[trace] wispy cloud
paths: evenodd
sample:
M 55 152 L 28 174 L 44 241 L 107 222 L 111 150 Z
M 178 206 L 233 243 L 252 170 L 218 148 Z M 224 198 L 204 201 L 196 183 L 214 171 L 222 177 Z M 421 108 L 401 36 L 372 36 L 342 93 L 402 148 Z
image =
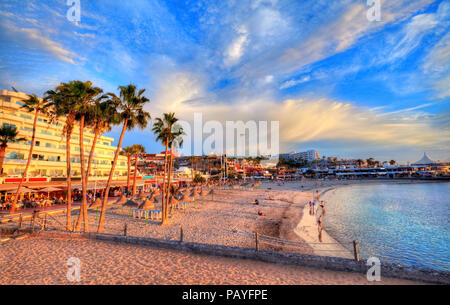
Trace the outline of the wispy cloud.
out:
M 54 41 L 49 38 L 42 36 L 38 29 L 34 28 L 22 28 L 15 25 L 7 21 L 0 23 L 0 31 L 6 36 L 13 41 L 19 44 L 25 45 L 51 54 L 55 56 L 59 59 L 68 63 L 75 64 L 75 60 L 80 57 L 76 53 L 66 48 L 59 43 Z

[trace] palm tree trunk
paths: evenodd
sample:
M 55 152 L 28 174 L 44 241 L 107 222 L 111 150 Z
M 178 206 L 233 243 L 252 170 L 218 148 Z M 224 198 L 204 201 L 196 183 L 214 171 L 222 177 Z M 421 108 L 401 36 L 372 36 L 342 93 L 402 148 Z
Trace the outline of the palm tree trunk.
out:
M 128 172 L 127 170 L 127 196 L 129 193 L 130 184 L 131 168 L 131 157 L 129 154 L 127 157 Z
M 162 224 L 164 225 L 166 222 L 165 214 L 166 208 L 165 201 L 164 203 L 165 196 L 166 178 L 167 161 L 168 145 L 169 138 L 167 135 L 166 142 L 165 153 L 164 166 L 164 170 L 163 183 L 161 201 L 162 199 Z
M 137 175 L 138 159 L 138 155 L 136 152 L 135 157 L 135 169 L 134 173 L 133 188 L 133 196 L 137 195 L 136 194 L 136 183 Z
M 93 159 L 94 154 L 97 140 L 99 135 L 99 130 L 97 129 L 95 129 L 94 133 L 94 137 L 90 152 L 89 156 L 87 173 L 86 174 L 86 185 L 88 185 L 89 179 L 89 178 L 91 171 Z M 88 219 L 87 210 L 87 206 L 86 204 L 83 210 L 83 215 L 84 219 Z
M 71 194 L 72 190 L 71 185 L 71 169 L 70 150 L 70 146 L 71 130 L 68 130 L 66 136 L 66 153 L 67 179 L 66 178 L 67 184 L 67 210 L 66 215 L 67 213 L 66 222 L 66 230 L 71 231 L 71 199 L 72 201 Z
M 88 219 L 84 212 L 87 207 L 87 186 L 85 166 L 84 151 L 84 124 L 85 116 L 83 114 L 80 121 L 80 137 L 79 141 L 80 151 L 81 173 L 82 189 L 82 200 L 78 219 L 75 231 L 79 231 L 81 226 L 81 219 L 85 220 L 84 221 L 84 232 L 88 232 L 89 228 Z
M 3 165 L 4 161 L 5 153 L 7 146 L 5 145 L 0 145 L 0 171 L 2 175 L 3 171 Z
M 29 151 L 27 163 L 21 180 L 19 183 L 14 201 L 11 208 L 11 213 L 14 213 L 16 207 L 17 201 L 20 196 L 20 190 L 23 184 L 23 182 L 26 178 L 29 166 L 31 162 L 32 154 L 34 146 L 35 140 L 36 126 L 39 110 L 37 107 L 35 114 L 33 125 L 33 129 L 31 143 Z
M 171 180 L 172 164 L 173 159 L 172 152 L 172 147 L 171 149 L 171 154 L 169 158 L 169 162 L 168 179 L 168 183 L 166 199 L 167 204 L 169 203 L 169 199 L 171 190 L 170 188 L 171 184 Z M 168 212 L 166 208 L 166 210 L 166 215 Z M 167 219 L 167 214 L 166 217 Z
M 125 132 L 127 127 L 128 119 L 127 117 L 124 122 L 123 127 L 119 141 L 114 158 L 107 184 L 102 204 L 102 207 L 98 226 L 97 233 L 102 233 L 106 208 L 110 188 L 115 168 L 121 148 L 122 143 Z

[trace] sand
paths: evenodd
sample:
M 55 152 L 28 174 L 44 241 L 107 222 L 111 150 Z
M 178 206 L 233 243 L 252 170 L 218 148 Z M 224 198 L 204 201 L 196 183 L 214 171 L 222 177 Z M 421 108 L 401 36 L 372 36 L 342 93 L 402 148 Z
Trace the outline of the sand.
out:
M 13 240 L 0 244 L 0 284 L 65 284 L 66 260 L 73 255 L 81 259 L 84 269 L 82 284 L 268 284 L 369 284 L 364 275 L 274 264 L 245 260 L 200 255 L 128 245 L 85 240 L 62 240 L 34 238 L 21 240 Z M 214 196 L 208 195 L 188 204 L 187 211 L 176 210 L 168 225 L 161 226 L 159 221 L 151 221 L 129 218 L 129 208 L 116 205 L 108 206 L 105 220 L 104 233 L 122 234 L 126 223 L 128 235 L 173 240 L 180 240 L 180 228 L 183 228 L 183 241 L 255 248 L 253 233 L 299 242 L 299 246 L 280 244 L 260 238 L 260 249 L 283 251 L 329 256 L 352 257 L 351 252 L 335 241 L 324 231 L 323 236 L 323 244 L 319 244 L 315 217 L 309 215 L 307 203 L 312 199 L 311 189 L 325 190 L 338 185 L 346 185 L 353 182 L 331 181 L 308 181 L 306 182 L 289 182 L 279 185 L 269 182 L 263 183 L 260 188 L 252 191 L 238 190 L 218 190 Z M 90 231 L 96 231 L 98 214 L 95 210 L 89 210 Z M 380 283 L 399 284 L 409 282 L 395 279 L 386 279 Z M 57 222 L 47 218 L 49 227 L 58 227 Z M 64 224 L 65 215 L 54 217 Z M 260 201 L 259 205 L 250 204 L 256 199 Z M 74 211 L 72 216 L 76 219 L 78 211 Z M 265 216 L 259 216 L 258 211 L 262 212 Z
M 116 284 L 248 284 L 252 285 L 273 284 L 363 284 L 413 284 L 413 282 L 395 279 L 382 278 L 380 282 L 368 282 L 365 275 L 353 273 L 339 272 L 267 263 L 256 261 L 193 254 L 169 250 L 164 250 L 145 247 L 88 240 L 44 239 L 34 238 L 17 241 L 1 246 L 0 267 L 0 284 Z M 81 263 L 81 282 L 69 282 L 66 275 L 68 271 L 67 260 L 72 257 L 77 257 Z

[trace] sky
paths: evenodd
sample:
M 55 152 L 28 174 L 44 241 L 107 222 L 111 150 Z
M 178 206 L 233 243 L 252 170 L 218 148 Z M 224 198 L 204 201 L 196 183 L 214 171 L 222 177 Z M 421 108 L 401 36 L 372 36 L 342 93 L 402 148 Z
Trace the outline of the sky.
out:
M 192 121 L 194 113 L 202 113 L 204 120 L 279 121 L 280 152 L 302 151 L 316 148 L 320 155 L 348 158 L 374 158 L 381 161 L 394 159 L 401 162 L 418 161 L 425 151 L 433 160 L 450 161 L 450 0 L 380 0 L 379 21 L 368 17 L 368 12 L 373 13 L 376 6 L 368 5 L 366 0 L 326 0 L 296 1 L 278 0 L 180 1 L 136 0 L 130 1 L 108 0 L 80 0 L 80 22 L 67 17 L 72 1 L 60 0 L 1 0 L 0 5 L 0 89 L 11 90 L 11 85 L 20 91 L 41 96 L 61 82 L 73 80 L 89 80 L 106 91 L 118 94 L 117 87 L 131 82 L 139 88 L 146 88 L 145 94 L 151 101 L 146 108 L 154 118 L 173 110 L 181 120 Z M 149 152 L 158 152 L 164 149 L 155 139 L 150 128 L 126 133 L 123 145 L 143 144 Z M 117 127 L 107 135 L 118 138 L 121 130 Z

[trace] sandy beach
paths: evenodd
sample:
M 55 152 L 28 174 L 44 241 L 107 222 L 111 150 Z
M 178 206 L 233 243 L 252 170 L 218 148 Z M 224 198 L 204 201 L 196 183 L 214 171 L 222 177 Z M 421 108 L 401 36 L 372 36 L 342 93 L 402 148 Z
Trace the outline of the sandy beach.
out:
M 11 241 L 0 244 L 2 255 L 0 259 L 0 284 L 67 284 L 65 277 L 67 259 L 73 256 L 79 258 L 84 266 L 82 284 L 370 284 L 364 275 L 358 274 L 274 264 L 240 259 L 217 257 L 135 246 L 88 240 L 43 239 L 36 237 Z M 253 233 L 300 242 L 300 246 L 293 247 L 261 240 L 260 249 L 352 258 L 352 254 L 348 249 L 339 244 L 324 232 L 322 244 L 318 243 L 317 226 L 315 216 L 309 215 L 308 203 L 313 196 L 309 190 L 319 186 L 321 191 L 340 184 L 327 181 L 319 185 L 315 183 L 286 182 L 283 186 L 272 183 L 263 183 L 260 188 L 252 191 L 240 190 L 218 190 L 213 199 L 210 194 L 190 203 L 186 211 L 176 210 L 168 225 L 162 227 L 158 221 L 147 221 L 143 219 L 134 219 L 129 216 L 129 208 L 116 205 L 109 206 L 106 215 L 104 233 L 123 234 L 124 225 L 127 224 L 127 234 L 131 236 L 149 237 L 170 240 L 179 240 L 182 227 L 184 241 L 254 248 Z M 95 231 L 98 217 L 96 210 L 89 210 L 90 231 Z M 402 284 L 411 282 L 395 279 L 383 279 L 382 284 Z M 65 215 L 55 217 L 63 223 Z M 259 205 L 251 204 L 255 199 L 259 201 Z M 262 211 L 265 216 L 259 216 L 257 211 Z M 75 217 L 79 212 L 72 212 Z
M 376 284 L 412 284 L 413 282 L 403 280 L 383 278 L 381 282 L 368 282 L 365 275 L 267 263 L 255 261 L 194 254 L 136 246 L 84 240 L 44 239 L 35 238 L 16 241 L 7 245 L 2 245 L 2 255 L 0 259 L 0 284 L 144 284 L 248 284 L 252 285 L 271 284 Z M 69 282 L 66 276 L 68 269 L 67 260 L 72 257 L 77 257 L 81 263 L 81 282 Z

